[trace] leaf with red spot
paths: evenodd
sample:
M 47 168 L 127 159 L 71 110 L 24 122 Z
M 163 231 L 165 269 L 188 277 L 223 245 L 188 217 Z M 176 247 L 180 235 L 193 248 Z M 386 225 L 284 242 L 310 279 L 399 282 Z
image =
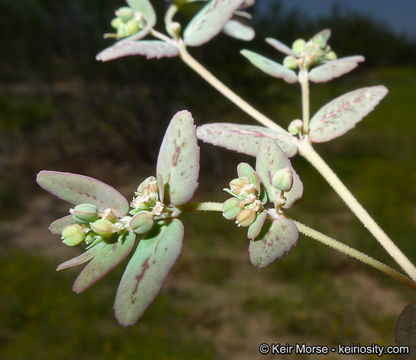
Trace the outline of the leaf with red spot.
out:
M 115 243 L 108 243 L 103 246 L 92 260 L 81 272 L 73 284 L 73 291 L 77 293 L 82 292 L 102 278 L 113 269 L 128 256 L 134 244 L 136 236 L 133 232 L 129 232 L 122 240 Z
M 83 264 L 88 261 L 95 257 L 100 250 L 105 246 L 105 242 L 102 242 L 97 244 L 80 255 L 76 257 L 66 261 L 58 266 L 56 270 L 59 271 L 65 269 Z
M 211 123 L 197 127 L 197 137 L 205 142 L 231 150 L 253 156 L 257 156 L 260 143 L 265 139 L 269 138 L 275 140 L 284 151 L 288 157 L 294 156 L 297 152 L 296 139 L 288 133 L 282 130 L 274 130 L 259 126 L 228 123 Z
M 357 67 L 359 62 L 363 62 L 365 57 L 359 56 L 350 56 L 334 60 L 325 62 L 324 64 L 314 68 L 310 71 L 309 76 L 309 80 L 316 83 L 326 82 L 332 79 L 337 78 L 351 71 Z
M 160 149 L 157 162 L 157 169 L 156 173 L 161 175 L 165 186 L 167 185 L 168 191 L 165 195 L 173 205 L 177 206 L 185 203 L 191 199 L 198 185 L 199 165 L 199 156 L 200 150 L 197 141 L 194 122 L 192 115 L 189 111 L 180 111 L 174 115 L 165 133 Z
M 72 215 L 67 215 L 67 216 L 60 218 L 56 220 L 50 224 L 49 229 L 50 230 L 52 234 L 59 235 L 61 235 L 62 232 L 65 227 L 72 224 L 73 224 L 77 222 L 73 219 Z
M 71 173 L 44 170 L 39 173 L 36 180 L 39 185 L 45 190 L 62 199 L 74 205 L 85 203 L 93 204 L 101 209 L 110 208 L 117 216 L 122 217 L 129 211 L 129 205 L 126 199 L 114 188 L 100 181 L 90 177 Z
M 261 240 L 250 240 L 249 251 L 250 260 L 255 267 L 262 268 L 266 267 L 290 251 L 293 246 L 296 245 L 299 234 L 297 227 L 292 221 L 283 216 L 280 216 L 274 220 L 267 232 Z
M 312 118 L 310 122 L 310 139 L 314 142 L 325 142 L 342 135 L 351 129 L 369 113 L 373 110 L 376 105 L 381 101 L 388 92 L 386 86 L 374 86 L 359 89 L 349 92 L 333 100 L 321 108 Z
M 127 266 L 118 288 L 114 306 L 116 317 L 121 325 L 127 326 L 132 325 L 141 317 L 147 308 L 157 296 L 171 268 L 177 260 L 181 250 L 184 231 L 182 223 L 178 219 L 174 219 L 167 225 L 160 228 L 156 227 L 141 240 L 135 252 Z
M 184 40 L 186 45 L 191 46 L 198 46 L 207 42 L 220 33 L 223 28 L 228 22 L 236 11 L 245 0 L 210 0 L 196 15 L 187 26 L 184 32 Z
M 280 196 L 280 190 L 276 189 L 272 184 L 273 177 L 277 170 L 282 169 L 287 167 L 291 169 L 293 176 L 293 185 L 291 191 L 285 192 L 286 204 L 282 207 L 289 208 L 301 198 L 303 193 L 303 184 L 295 170 L 293 168 L 290 161 L 276 142 L 270 139 L 266 139 L 261 143 L 256 161 L 256 171 L 260 178 L 267 192 L 270 201 L 275 202 Z

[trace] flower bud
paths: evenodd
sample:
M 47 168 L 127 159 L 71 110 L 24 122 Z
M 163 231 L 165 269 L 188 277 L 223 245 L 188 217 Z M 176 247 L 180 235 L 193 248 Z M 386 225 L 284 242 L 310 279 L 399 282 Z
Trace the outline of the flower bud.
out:
M 134 216 L 131 220 L 129 224 L 130 227 L 134 233 L 139 234 L 143 234 L 149 231 L 153 226 L 154 222 L 152 218 L 152 215 L 148 212 L 141 212 Z
M 329 51 L 327 54 L 326 52 L 325 59 L 330 60 L 336 60 L 337 58 L 337 56 L 335 52 L 333 51 Z
M 127 30 L 126 25 L 125 23 L 121 23 L 117 30 L 117 38 L 123 38 L 129 36 Z
M 113 230 L 112 226 L 113 224 L 108 220 L 104 219 L 100 219 L 90 224 L 92 230 L 98 235 L 100 235 L 104 237 L 107 237 L 113 234 Z
M 74 246 L 79 244 L 85 239 L 86 235 L 86 234 L 83 228 L 80 224 L 73 224 L 68 226 L 67 226 L 63 229 L 62 234 L 63 243 L 69 246 Z
M 111 22 L 111 26 L 115 29 L 117 30 L 119 27 L 123 25 L 123 23 L 121 19 L 117 17 L 118 18 L 114 18 Z
M 239 204 L 239 200 L 236 198 L 230 198 L 223 203 L 223 215 L 227 220 L 235 219 L 239 214 L 242 210 L 242 209 Z
M 96 206 L 92 204 L 80 204 L 76 206 L 75 206 L 72 212 L 73 219 L 79 223 L 87 223 L 92 222 L 98 219 L 98 213 L 97 215 L 98 210 Z
M 128 35 L 126 36 L 130 36 L 133 35 L 139 31 L 140 30 L 140 26 L 138 22 L 134 19 L 132 19 L 126 23 L 126 31 Z
M 296 69 L 298 66 L 297 62 L 295 57 L 291 56 L 286 56 L 283 61 L 283 66 L 290 69 Z
M 236 219 L 236 224 L 237 222 L 238 226 L 248 227 L 249 226 L 255 221 L 256 217 L 256 213 L 254 209 L 243 209 L 239 214 Z
M 305 41 L 304 39 L 298 39 L 293 42 L 292 47 L 293 52 L 294 52 L 299 55 L 304 51 L 306 42 Z
M 291 134 L 296 136 L 297 134 L 301 132 L 303 125 L 302 121 L 298 119 L 296 119 L 291 122 L 288 128 L 288 130 Z
M 324 49 L 326 47 L 327 43 L 327 41 L 324 36 L 321 35 L 317 35 L 312 39 L 314 44 L 318 45 L 321 49 Z
M 287 168 L 280 169 L 275 173 L 272 179 L 272 185 L 278 189 L 285 192 L 290 191 L 293 185 L 293 174 L 290 168 L 286 167 Z
M 134 10 L 129 7 L 121 7 L 115 12 L 116 16 L 122 20 L 123 22 L 127 22 L 132 19 L 134 18 Z

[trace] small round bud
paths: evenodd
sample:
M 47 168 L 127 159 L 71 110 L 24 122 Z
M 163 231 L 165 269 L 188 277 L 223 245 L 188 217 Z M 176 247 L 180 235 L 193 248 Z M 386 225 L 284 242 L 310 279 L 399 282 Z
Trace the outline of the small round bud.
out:
M 238 226 L 247 227 L 249 226 L 255 221 L 256 217 L 256 213 L 254 209 L 245 209 L 240 212 L 236 219 L 236 224 L 237 222 Z
M 286 167 L 287 168 L 280 169 L 275 173 L 272 179 L 272 185 L 278 189 L 285 192 L 290 191 L 293 185 L 293 174 L 290 168 Z
M 242 209 L 239 204 L 240 201 L 236 198 L 230 198 L 223 203 L 223 215 L 227 220 L 235 219 L 239 214 L 242 210 Z
M 291 134 L 296 136 L 298 134 L 301 132 L 303 126 L 303 122 L 301 120 L 297 119 L 291 122 L 288 128 L 288 130 Z
M 92 230 L 98 235 L 100 235 L 104 237 L 107 237 L 113 234 L 113 230 L 112 226 L 113 224 L 108 220 L 104 219 L 100 219 L 90 224 Z
M 123 23 L 121 19 L 117 17 L 118 18 L 114 18 L 111 22 L 111 26 L 115 29 L 117 30 Z
M 134 216 L 131 220 L 129 224 L 130 227 L 134 233 L 139 234 L 143 234 L 149 231 L 153 226 L 154 222 L 152 218 L 152 215 L 148 212 L 141 212 Z
M 117 38 L 123 38 L 129 36 L 128 33 L 127 28 L 125 23 L 121 23 L 119 27 L 117 29 Z
M 330 60 L 336 60 L 337 58 L 337 56 L 335 52 L 333 51 L 329 51 L 327 54 L 326 52 L 325 59 Z
M 138 22 L 134 19 L 129 21 L 126 23 L 126 31 L 128 35 L 129 36 L 133 35 L 139 31 L 140 30 L 140 26 Z
M 129 7 L 121 7 L 115 12 L 116 16 L 122 20 L 123 22 L 127 22 L 132 19 L 133 19 L 134 15 L 134 10 Z
M 80 224 L 74 224 L 67 226 L 63 229 L 62 233 L 63 243 L 64 243 L 69 246 L 74 246 L 79 244 L 85 239 L 86 235 L 86 234 L 83 228 Z
M 79 223 L 87 223 L 92 222 L 98 219 L 98 213 L 97 215 L 98 210 L 96 206 L 92 204 L 80 204 L 76 206 L 75 206 L 72 212 L 73 219 Z
M 292 45 L 292 49 L 295 53 L 299 55 L 304 51 L 306 42 L 305 41 L 304 39 L 298 39 L 294 41 Z
M 298 66 L 297 62 L 295 57 L 291 56 L 286 56 L 283 61 L 283 66 L 290 69 L 296 69 Z

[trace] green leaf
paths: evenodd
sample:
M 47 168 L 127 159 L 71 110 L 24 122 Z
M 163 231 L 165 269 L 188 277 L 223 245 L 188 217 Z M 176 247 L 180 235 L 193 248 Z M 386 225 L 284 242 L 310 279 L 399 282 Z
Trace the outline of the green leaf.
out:
M 156 58 L 159 59 L 165 57 L 174 57 L 178 55 L 179 51 L 177 47 L 174 44 L 162 41 L 156 40 L 129 41 L 119 41 L 112 46 L 104 50 L 97 55 L 96 59 L 104 62 L 123 57 L 128 56 L 140 55 L 144 56 L 148 59 Z
M 191 199 L 198 185 L 199 165 L 199 158 L 200 150 L 197 141 L 194 122 L 192 115 L 189 111 L 180 111 L 174 115 L 165 133 L 160 149 L 157 162 L 157 174 L 161 174 L 165 185 L 168 184 L 170 202 L 176 206 L 183 204 Z
M 291 169 L 294 179 L 292 188 L 289 192 L 285 192 L 286 204 L 282 207 L 287 208 L 291 207 L 302 197 L 303 191 L 303 185 L 298 175 L 293 168 L 290 161 L 276 142 L 270 139 L 264 139 L 260 146 L 256 162 L 256 171 L 260 178 L 267 192 L 269 200 L 274 202 L 276 200 L 280 197 L 280 190 L 276 189 L 272 184 L 273 177 L 277 170 L 287 167 Z
M 142 14 L 147 26 L 153 27 L 156 23 L 156 14 L 153 7 L 150 2 L 149 0 L 126 0 L 129 6 L 134 10 Z
M 205 142 L 231 150 L 253 156 L 257 156 L 258 151 L 261 141 L 266 138 L 275 140 L 284 151 L 288 157 L 294 156 L 297 152 L 296 138 L 284 131 L 273 130 L 259 126 L 234 124 L 230 123 L 213 123 L 200 126 L 197 129 L 197 137 Z
M 277 219 L 273 220 L 272 225 L 262 239 L 254 241 L 250 240 L 249 251 L 250 260 L 253 265 L 259 268 L 264 268 L 271 264 L 276 260 L 282 257 L 284 254 L 289 252 L 294 245 L 296 245 L 299 234 L 297 227 L 292 221 L 283 216 L 279 216 Z
M 333 100 L 321 108 L 312 118 L 310 124 L 310 139 L 314 142 L 325 142 L 340 136 L 356 126 L 354 125 L 357 123 L 370 112 L 374 109 L 374 108 L 388 92 L 387 88 L 383 86 L 374 86 L 355 90 L 345 94 Z
M 255 33 L 254 29 L 250 26 L 246 24 L 241 21 L 234 19 L 230 19 L 225 25 L 223 29 L 223 32 L 227 35 L 234 38 L 245 41 L 251 41 L 255 37 Z
M 92 260 L 81 272 L 73 284 L 73 291 L 77 293 L 81 293 L 96 282 L 102 278 L 113 269 L 128 256 L 134 244 L 136 236 L 133 232 L 129 232 L 122 240 L 112 244 L 105 244 Z
M 129 211 L 129 205 L 126 199 L 114 188 L 96 179 L 86 176 L 70 173 L 44 170 L 39 173 L 36 180 L 39 185 L 45 190 L 62 199 L 74 205 L 85 203 L 93 204 L 102 209 L 110 208 L 119 218 L 123 216 Z
M 265 210 L 257 214 L 256 220 L 249 226 L 248 230 L 248 234 L 247 234 L 249 239 L 254 239 L 258 236 L 262 229 L 265 221 L 267 217 L 267 211 Z
M 272 60 L 268 58 L 256 53 L 249 50 L 244 49 L 239 52 L 245 57 L 255 66 L 264 72 L 273 77 L 277 78 L 281 78 L 288 83 L 296 83 L 298 80 L 297 76 L 295 72 Z
M 77 222 L 73 219 L 72 215 L 68 215 L 66 216 L 56 220 L 50 224 L 49 229 L 51 233 L 57 235 L 61 235 L 62 231 L 66 226 L 76 223 Z
M 140 318 L 159 293 L 170 270 L 176 261 L 179 255 L 181 250 L 184 231 L 182 223 L 175 218 L 171 223 L 147 234 L 140 242 L 135 252 L 127 266 L 118 288 L 114 306 L 116 317 L 121 325 L 127 326 L 132 325 Z
M 399 316 L 396 324 L 395 333 L 395 337 L 396 343 L 400 346 L 410 346 L 410 354 L 415 354 L 416 350 L 416 301 L 406 306 Z M 411 355 L 403 355 L 401 358 L 405 360 L 408 359 L 410 360 L 415 358 Z
M 80 265 L 90 260 L 103 248 L 105 244 L 104 242 L 101 242 L 96 245 L 92 247 L 80 255 L 76 257 L 62 263 L 58 266 L 56 270 L 58 271 L 76 266 Z
M 184 32 L 184 40 L 187 46 L 198 46 L 207 42 L 220 33 L 223 28 L 233 15 L 234 11 L 237 10 L 244 0 L 211 0 L 200 10 L 187 26 Z
M 316 83 L 326 82 L 332 79 L 337 78 L 351 71 L 357 67 L 359 62 L 364 61 L 364 57 L 360 56 L 352 56 L 348 57 L 337 59 L 339 60 L 328 61 L 322 65 L 319 66 L 312 69 L 309 74 L 309 80 Z
M 265 39 L 267 43 L 273 47 L 280 52 L 284 54 L 292 56 L 296 56 L 292 49 L 283 43 L 276 39 L 270 37 Z

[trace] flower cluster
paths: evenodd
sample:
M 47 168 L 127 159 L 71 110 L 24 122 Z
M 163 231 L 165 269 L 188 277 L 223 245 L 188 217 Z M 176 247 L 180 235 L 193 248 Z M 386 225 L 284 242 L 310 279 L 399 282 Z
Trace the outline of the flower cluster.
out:
M 116 17 L 112 20 L 111 25 L 117 32 L 114 34 L 106 34 L 106 37 L 114 37 L 119 39 L 131 36 L 139 32 L 145 26 L 145 22 L 142 14 L 136 11 L 129 7 L 124 6 L 115 11 Z

